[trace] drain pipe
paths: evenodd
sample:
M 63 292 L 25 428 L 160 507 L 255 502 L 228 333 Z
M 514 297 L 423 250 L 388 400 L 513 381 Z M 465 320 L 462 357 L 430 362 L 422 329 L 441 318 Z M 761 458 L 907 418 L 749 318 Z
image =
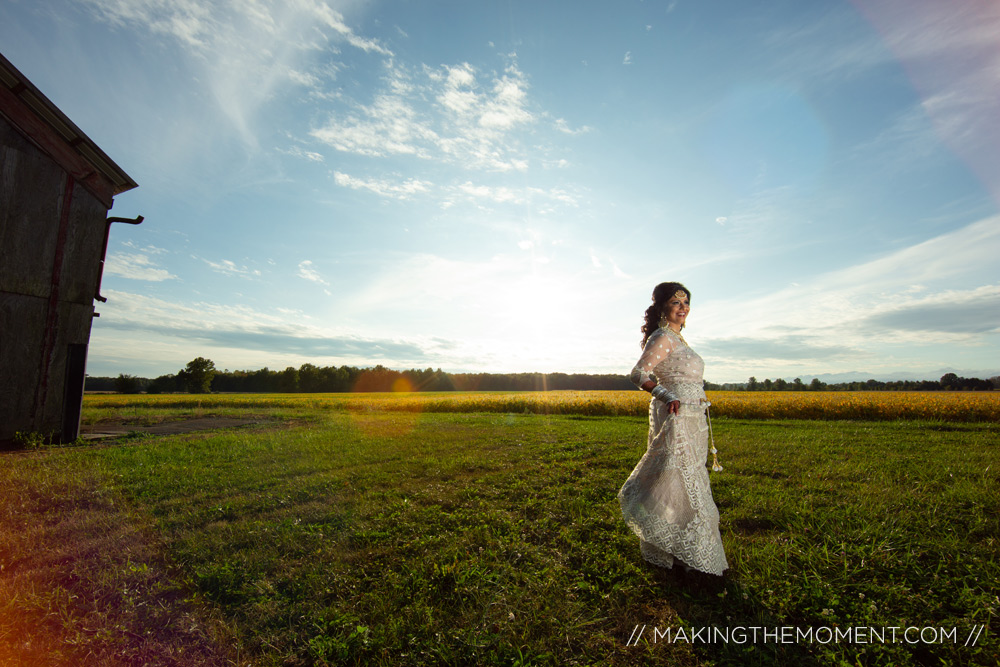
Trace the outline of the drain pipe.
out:
M 135 225 L 142 223 L 144 218 L 140 215 L 133 219 L 117 217 L 107 217 L 106 224 L 105 234 L 99 267 L 99 272 L 95 296 L 96 300 L 104 303 L 108 300 L 100 294 L 101 285 L 103 277 L 103 273 L 108 245 L 110 233 L 111 224 L 117 222 Z M 98 318 L 99 314 L 95 312 L 94 316 Z

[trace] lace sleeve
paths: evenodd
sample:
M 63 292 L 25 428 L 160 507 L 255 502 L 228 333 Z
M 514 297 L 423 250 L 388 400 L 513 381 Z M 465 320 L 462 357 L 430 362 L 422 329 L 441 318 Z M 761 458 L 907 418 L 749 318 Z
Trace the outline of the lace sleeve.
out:
M 639 389 L 647 381 L 658 381 L 652 371 L 656 365 L 662 361 L 674 348 L 673 339 L 656 330 L 647 341 L 642 354 L 630 374 L 630 379 Z

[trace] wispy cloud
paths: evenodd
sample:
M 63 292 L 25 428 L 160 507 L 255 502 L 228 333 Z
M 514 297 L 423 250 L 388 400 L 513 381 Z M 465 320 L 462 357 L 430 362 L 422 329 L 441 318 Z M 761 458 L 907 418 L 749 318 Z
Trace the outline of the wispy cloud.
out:
M 732 209 L 727 216 L 716 217 L 715 222 L 726 227 L 726 242 L 732 246 L 746 249 L 752 246 L 759 250 L 763 239 L 772 253 L 779 246 L 788 244 L 778 239 L 787 234 L 787 229 L 801 226 L 800 212 L 803 208 L 797 190 L 790 185 L 768 188 L 760 188 L 735 201 Z
M 509 202 L 514 203 L 523 202 L 523 196 L 512 189 L 508 187 L 492 187 L 484 185 L 477 185 L 469 182 L 457 186 L 459 192 L 472 198 L 479 199 L 487 199 L 499 203 Z
M 917 105 L 895 116 L 886 127 L 871 139 L 854 146 L 846 157 L 853 162 L 857 161 L 870 165 L 885 174 L 894 175 L 922 168 L 935 164 L 932 160 L 942 149 L 934 133 L 934 129 L 925 109 L 921 105 Z M 866 171 L 868 178 L 872 171 Z
M 223 260 L 216 262 L 207 259 L 201 258 L 204 262 L 216 272 L 225 275 L 240 277 L 248 279 L 262 276 L 262 271 L 255 269 L 251 269 L 245 265 L 241 266 L 230 260 Z
M 123 246 L 145 254 L 152 254 L 154 255 L 167 253 L 167 250 L 150 244 L 140 245 L 132 241 L 125 241 L 120 244 Z
M 367 179 L 336 171 L 333 175 L 336 184 L 348 188 L 367 191 L 382 197 L 403 200 L 411 199 L 419 195 L 436 198 L 443 208 L 449 208 L 461 201 L 471 202 L 477 205 L 508 205 L 519 206 L 534 204 L 538 212 L 545 213 L 556 207 L 576 207 L 580 206 L 578 195 L 561 188 L 541 188 L 529 186 L 514 187 L 505 185 L 490 185 L 468 181 L 454 185 L 437 186 L 431 182 L 414 178 L 392 180 L 384 178 L 378 179 Z
M 631 51 L 627 51 L 623 59 L 623 65 L 631 65 L 633 62 L 632 54 Z
M 879 39 L 868 31 L 858 31 L 856 27 L 861 17 L 846 7 L 826 10 L 821 17 L 813 21 L 782 25 L 764 36 L 760 49 L 747 55 L 783 74 L 817 87 L 826 87 L 847 80 L 854 79 L 892 61 L 892 54 Z M 830 39 L 830 35 L 836 35 L 837 39 Z
M 874 33 L 852 29 L 859 17 L 854 12 L 830 11 L 822 20 L 792 29 L 780 29 L 771 35 L 768 52 L 788 54 L 774 61 L 785 77 L 792 73 L 814 87 L 828 87 L 832 81 L 858 78 L 890 63 L 902 65 L 920 98 L 918 105 L 898 118 L 896 124 L 875 140 L 881 149 L 898 139 L 903 145 L 897 152 L 904 162 L 907 154 L 920 153 L 921 147 L 940 139 L 967 161 L 992 192 L 996 201 L 1000 201 L 1000 163 L 994 158 L 1000 151 L 1000 100 L 995 92 L 1000 86 L 1000 4 L 993 2 L 970 2 L 955 6 L 930 0 L 852 0 L 852 5 L 878 30 Z M 855 35 L 842 40 L 840 35 Z M 933 124 L 923 121 L 928 116 Z
M 991 191 L 996 201 L 1000 201 L 1000 167 L 995 157 L 1000 151 L 1000 100 L 995 92 L 1000 88 L 1000 5 L 994 2 L 966 3 L 957 8 L 923 0 L 914 3 L 884 0 L 880 3 L 862 0 L 862 4 L 881 28 L 894 52 L 906 66 L 916 86 L 923 94 L 922 107 L 934 121 L 935 129 L 948 145 L 966 160 Z
M 279 149 L 279 152 L 295 157 L 303 159 L 312 162 L 324 162 L 325 158 L 322 154 L 312 151 L 305 150 L 298 146 L 293 146 L 292 148 L 284 149 Z
M 179 0 L 173 3 L 162 0 L 86 0 L 98 17 L 120 28 L 128 28 L 139 25 L 153 33 L 172 37 L 189 47 L 200 49 L 207 48 L 218 27 L 218 21 L 213 15 L 212 5 L 194 0 Z
M 258 109 L 282 87 L 295 86 L 316 89 L 332 75 L 328 66 L 311 70 L 316 54 L 345 45 L 379 57 L 392 57 L 392 51 L 376 40 L 359 35 L 345 23 L 344 16 L 324 0 L 271 0 L 202 2 L 198 0 L 83 0 L 93 16 L 118 28 L 143 31 L 172 40 L 195 73 L 194 81 L 205 86 L 233 128 L 240 134 L 247 145 L 256 146 L 257 134 L 254 129 Z
M 373 157 L 408 156 L 476 169 L 500 172 L 526 170 L 529 164 L 514 132 L 533 124 L 537 116 L 528 97 L 528 79 L 512 59 L 502 72 L 480 72 L 467 63 L 450 66 L 411 69 L 393 61 L 387 63 L 382 85 L 368 104 L 356 103 L 331 115 L 327 122 L 310 132 L 313 138 L 339 151 Z
M 899 299 L 897 303 L 867 317 L 860 323 L 867 329 L 888 329 L 905 334 L 912 334 L 916 340 L 928 333 L 945 334 L 974 335 L 1000 332 L 1000 285 L 988 285 L 970 290 L 946 290 L 925 295 Z
M 779 338 L 732 337 L 724 339 L 710 339 L 702 343 L 698 347 L 702 354 L 737 359 L 752 360 L 756 363 L 765 363 L 770 366 L 784 362 L 817 361 L 824 358 L 829 361 L 862 359 L 870 356 L 863 351 L 846 345 L 839 345 L 824 337 L 794 332 L 788 332 Z
M 570 127 L 567 121 L 562 118 L 555 119 L 555 128 L 562 133 L 570 135 L 579 135 L 591 132 L 594 129 L 585 125 L 575 129 Z
M 709 303 L 700 310 L 708 330 L 738 332 L 742 334 L 710 341 L 710 349 L 717 355 L 737 358 L 751 341 L 776 349 L 786 343 L 799 359 L 807 359 L 809 349 L 818 364 L 830 353 L 868 355 L 873 346 L 909 343 L 975 345 L 1000 327 L 1000 286 L 995 284 L 995 259 L 1000 253 L 1000 218 L 991 217 L 867 262 L 830 272 L 757 299 Z M 941 284 L 956 286 L 949 289 L 932 289 Z
M 298 268 L 297 275 L 305 280 L 325 286 L 329 286 L 329 282 L 322 277 L 314 267 L 312 260 L 304 260 L 299 263 Z
M 400 366 L 441 361 L 436 351 L 454 346 L 453 342 L 439 339 L 399 338 L 371 336 L 346 330 L 321 327 L 300 313 L 291 318 L 286 309 L 263 311 L 242 306 L 231 306 L 208 302 L 180 303 L 127 292 L 109 291 L 108 296 L 115 304 L 115 311 L 104 314 L 99 325 L 106 333 L 98 338 L 101 342 L 108 339 L 107 332 L 142 332 L 173 341 L 185 340 L 190 350 L 200 350 L 202 354 L 226 355 L 237 349 L 260 351 L 271 359 L 297 356 L 302 362 L 319 358 L 336 358 L 348 363 L 367 365 L 380 362 Z
M 367 190 L 380 196 L 398 199 L 408 199 L 415 194 L 428 192 L 433 184 L 413 178 L 406 179 L 399 182 L 393 182 L 386 180 L 362 179 L 338 171 L 334 173 L 334 180 L 338 185 L 357 190 Z
M 448 189 L 448 194 L 465 198 L 472 201 L 488 201 L 499 204 L 509 204 L 522 205 L 530 203 L 546 202 L 553 204 L 575 207 L 579 206 L 578 198 L 574 194 L 559 188 L 546 189 L 534 187 L 491 186 L 483 184 L 476 184 L 468 181 Z
M 142 253 L 124 253 L 118 252 L 108 256 L 105 263 L 104 275 L 115 275 L 135 280 L 158 282 L 178 278 L 167 270 L 158 267 L 148 254 Z

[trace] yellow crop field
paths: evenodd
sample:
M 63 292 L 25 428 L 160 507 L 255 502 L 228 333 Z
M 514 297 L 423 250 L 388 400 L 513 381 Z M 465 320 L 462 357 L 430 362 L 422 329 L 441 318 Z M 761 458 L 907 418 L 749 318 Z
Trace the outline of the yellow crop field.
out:
M 89 395 L 85 397 L 85 420 L 100 421 L 104 415 L 172 409 L 187 409 L 199 412 L 235 414 L 244 411 L 282 408 L 344 410 L 352 412 L 471 412 L 646 416 L 650 395 L 639 391 L 551 391 L 543 392 L 355 393 L 351 394 L 242 394 Z M 712 416 L 748 419 L 867 420 L 921 420 L 955 422 L 1000 422 L 1000 392 L 757 392 L 709 391 Z

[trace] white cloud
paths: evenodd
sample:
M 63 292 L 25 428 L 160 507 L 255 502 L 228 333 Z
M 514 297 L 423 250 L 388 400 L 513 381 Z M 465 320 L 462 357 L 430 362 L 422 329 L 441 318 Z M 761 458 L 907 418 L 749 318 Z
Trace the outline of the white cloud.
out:
M 338 171 L 334 173 L 334 180 L 340 186 L 358 190 L 367 190 L 380 196 L 398 199 L 409 199 L 413 194 L 429 192 L 432 183 L 411 178 L 401 182 L 392 182 L 384 180 L 368 180 L 355 177 Z
M 324 127 L 312 131 L 310 135 L 340 151 L 376 157 L 390 155 L 411 155 L 419 157 L 429 157 L 426 146 L 438 140 L 435 132 L 418 118 L 415 110 L 401 97 L 387 94 L 378 96 L 372 105 L 361 109 L 359 115 L 350 115 L 343 119 L 333 119 Z
M 471 200 L 486 200 L 501 204 L 523 205 L 531 202 L 546 201 L 574 207 L 578 206 L 578 201 L 574 195 L 564 190 L 557 188 L 545 189 L 533 187 L 515 188 L 504 186 L 492 186 L 477 184 L 468 181 L 454 188 L 455 194 L 463 196 Z
M 311 260 L 304 260 L 299 263 L 297 275 L 306 280 L 325 286 L 329 286 L 329 284 L 315 269 Z
M 168 252 L 166 249 L 149 244 L 142 246 L 140 246 L 132 241 L 123 241 L 121 245 L 132 249 L 144 254 L 153 254 L 151 255 L 162 254 Z
M 286 149 L 279 149 L 278 152 L 295 157 L 307 160 L 313 162 L 324 162 L 325 160 L 324 156 L 319 153 L 305 150 L 298 146 L 293 146 L 292 148 Z
M 291 81 L 300 85 L 312 88 L 317 86 L 320 84 L 320 80 L 317 76 L 307 73 L 298 71 L 293 69 L 288 69 L 288 77 Z
M 995 264 L 1000 252 L 1000 217 L 987 218 L 870 261 L 817 276 L 761 298 L 715 301 L 700 308 L 699 318 L 710 331 L 740 332 L 741 337 L 760 341 L 811 340 L 818 347 L 833 347 L 860 351 L 879 345 L 909 342 L 974 344 L 1000 323 L 991 305 L 998 304 Z M 919 321 L 919 315 L 940 314 L 940 319 Z M 928 329 L 936 332 L 933 340 L 926 337 Z M 914 323 L 909 329 L 901 328 L 903 322 Z M 921 285 L 932 286 L 926 294 Z
M 202 258 L 203 261 L 215 271 L 222 274 L 246 278 L 258 277 L 262 275 L 261 271 L 255 269 L 251 269 L 246 266 L 240 266 L 229 260 L 222 260 L 219 262 L 215 262 Z
M 312 13 L 326 25 L 331 28 L 341 36 L 351 45 L 364 51 L 377 53 L 387 56 L 393 56 L 392 51 L 382 45 L 376 40 L 362 37 L 354 33 L 353 29 L 346 25 L 343 15 L 329 7 L 325 2 L 318 1 L 316 2 L 306 2 L 305 6 L 310 9 Z
M 313 138 L 340 151 L 374 157 L 409 156 L 490 171 L 524 171 L 529 165 L 513 132 L 533 124 L 537 114 L 530 109 L 527 78 L 512 62 L 501 74 L 482 74 L 467 63 L 436 68 L 426 67 L 413 72 L 396 62 L 389 62 L 382 86 L 369 104 L 356 104 L 332 115 L 326 123 L 310 132 Z
M 344 17 L 324 0 L 268 0 L 203 2 L 199 0 L 84 0 L 96 18 L 121 29 L 140 30 L 174 40 L 186 65 L 192 69 L 191 79 L 195 86 L 204 85 L 231 126 L 249 146 L 256 147 L 259 133 L 254 130 L 258 108 L 274 98 L 277 91 L 290 84 L 317 90 L 323 80 L 332 76 L 328 65 L 310 72 L 310 64 L 318 53 L 336 51 L 336 45 L 344 43 L 362 51 L 384 57 L 391 57 L 393 52 L 375 40 L 362 37 L 346 24 Z M 202 117 L 199 122 L 204 126 L 209 120 Z
M 902 295 L 864 320 L 867 327 L 892 330 L 896 335 L 918 343 L 927 341 L 928 334 L 935 336 L 949 335 L 963 340 L 986 333 L 1000 333 L 1000 285 L 986 285 L 969 290 L 943 290 L 921 295 Z
M 205 301 L 172 301 L 144 295 L 108 290 L 109 301 L 95 327 L 88 364 L 117 370 L 125 362 L 134 373 L 136 364 L 151 375 L 175 371 L 185 358 L 208 355 L 219 367 L 238 368 L 289 365 L 297 366 L 305 362 L 368 366 L 379 363 L 398 368 L 440 366 L 447 361 L 457 345 L 446 338 L 406 337 L 380 332 L 374 335 L 338 326 L 324 326 L 298 311 L 285 308 L 264 310 Z M 143 345 L 134 345 L 137 334 L 142 336 Z
M 153 33 L 167 35 L 176 39 L 187 46 L 201 49 L 206 47 L 219 27 L 212 14 L 213 6 L 194 0 L 177 0 L 171 3 L 164 0 L 86 0 L 100 19 L 104 20 L 117 27 L 124 28 L 139 24 Z
M 525 77 L 515 65 L 510 65 L 501 79 L 494 82 L 492 98 L 488 98 L 480 113 L 478 124 L 484 127 L 505 130 L 520 124 L 529 122 L 533 120 L 533 115 L 525 108 L 525 104 L 527 95 Z
M 535 194 L 542 195 L 560 203 L 575 207 L 579 205 L 579 204 L 575 196 L 564 190 L 557 188 L 553 188 L 548 190 L 544 190 L 537 188 L 529 188 L 529 191 Z
M 472 198 L 481 199 L 488 199 L 498 203 L 524 203 L 524 196 L 507 187 L 493 187 L 482 185 L 475 185 L 470 182 L 467 182 L 458 186 L 458 190 Z
M 107 257 L 104 269 L 104 275 L 115 275 L 135 280 L 158 282 L 178 278 L 167 270 L 157 267 L 147 254 L 141 253 L 115 253 Z
M 586 125 L 576 129 L 571 128 L 566 120 L 562 118 L 555 119 L 555 126 L 557 130 L 563 133 L 571 135 L 578 135 L 587 133 L 593 130 L 591 127 Z
M 632 55 L 631 51 L 629 51 L 625 54 L 622 65 L 631 65 L 633 61 L 632 59 Z

